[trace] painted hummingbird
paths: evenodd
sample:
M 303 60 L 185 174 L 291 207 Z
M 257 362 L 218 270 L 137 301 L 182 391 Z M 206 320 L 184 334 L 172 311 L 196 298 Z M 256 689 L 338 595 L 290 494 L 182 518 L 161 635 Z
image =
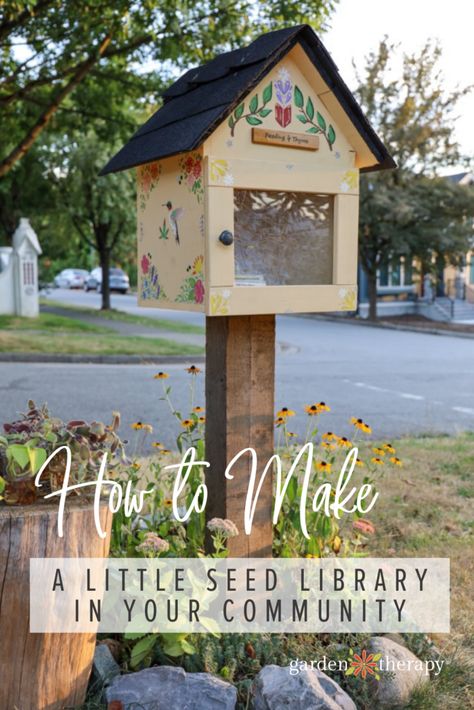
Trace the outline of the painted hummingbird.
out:
M 169 220 L 170 226 L 175 237 L 177 244 L 180 244 L 179 233 L 178 221 L 184 214 L 184 209 L 180 207 L 173 209 L 172 201 L 168 201 L 162 204 L 169 210 Z

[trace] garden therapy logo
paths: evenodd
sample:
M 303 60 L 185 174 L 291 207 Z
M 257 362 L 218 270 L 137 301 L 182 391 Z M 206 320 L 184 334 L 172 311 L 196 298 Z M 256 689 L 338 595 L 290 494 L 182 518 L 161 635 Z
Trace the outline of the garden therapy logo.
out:
M 360 677 L 364 680 L 370 676 L 374 678 L 378 681 L 380 677 L 379 673 L 380 669 L 378 663 L 382 657 L 382 653 L 372 654 L 374 653 L 368 653 L 364 648 L 360 653 L 356 653 L 351 649 L 349 649 L 348 667 L 344 675 L 348 676 L 352 675 L 355 677 Z

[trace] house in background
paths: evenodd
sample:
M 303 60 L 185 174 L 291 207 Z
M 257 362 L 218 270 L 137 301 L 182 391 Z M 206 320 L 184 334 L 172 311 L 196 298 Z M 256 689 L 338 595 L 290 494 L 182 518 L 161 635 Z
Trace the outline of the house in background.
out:
M 388 259 L 378 272 L 377 285 L 378 304 L 377 309 L 379 317 L 385 317 L 410 314 L 423 315 L 434 320 L 445 320 L 474 321 L 474 229 L 473 232 L 473 247 L 465 256 L 460 266 L 447 266 L 441 261 L 434 284 L 430 285 L 428 281 L 422 289 L 421 280 L 416 268 L 416 261 L 405 258 Z M 359 266 L 359 317 L 368 317 L 368 288 L 367 277 L 361 266 Z M 460 185 L 474 186 L 474 173 L 463 172 L 445 178 Z

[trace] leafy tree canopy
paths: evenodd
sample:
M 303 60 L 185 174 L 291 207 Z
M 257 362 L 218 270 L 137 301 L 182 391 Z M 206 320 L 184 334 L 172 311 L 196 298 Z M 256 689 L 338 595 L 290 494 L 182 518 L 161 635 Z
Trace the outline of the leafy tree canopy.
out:
M 392 258 L 418 258 L 423 270 L 429 270 L 440 255 L 448 262 L 455 263 L 468 248 L 472 240 L 472 218 L 474 214 L 474 191 L 452 183 L 439 176 L 440 169 L 459 164 L 462 158 L 453 131 L 457 101 L 469 91 L 468 87 L 449 92 L 445 91 L 439 67 L 440 47 L 428 41 L 419 54 L 403 54 L 401 75 L 393 72 L 397 47 L 384 38 L 376 51 L 368 55 L 362 72 L 358 74 L 358 98 L 374 128 L 382 138 L 398 164 L 397 170 L 362 175 L 360 195 L 360 230 L 359 243 L 361 263 L 368 277 L 371 318 L 376 316 L 376 283 L 377 271 L 383 263 Z

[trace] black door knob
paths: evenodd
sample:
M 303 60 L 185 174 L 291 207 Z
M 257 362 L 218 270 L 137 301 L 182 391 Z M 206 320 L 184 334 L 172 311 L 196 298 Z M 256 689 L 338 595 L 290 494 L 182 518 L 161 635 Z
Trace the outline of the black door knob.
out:
M 223 230 L 219 236 L 219 240 L 223 245 L 228 246 L 232 245 L 232 244 L 234 240 L 233 234 L 229 231 L 227 230 Z

